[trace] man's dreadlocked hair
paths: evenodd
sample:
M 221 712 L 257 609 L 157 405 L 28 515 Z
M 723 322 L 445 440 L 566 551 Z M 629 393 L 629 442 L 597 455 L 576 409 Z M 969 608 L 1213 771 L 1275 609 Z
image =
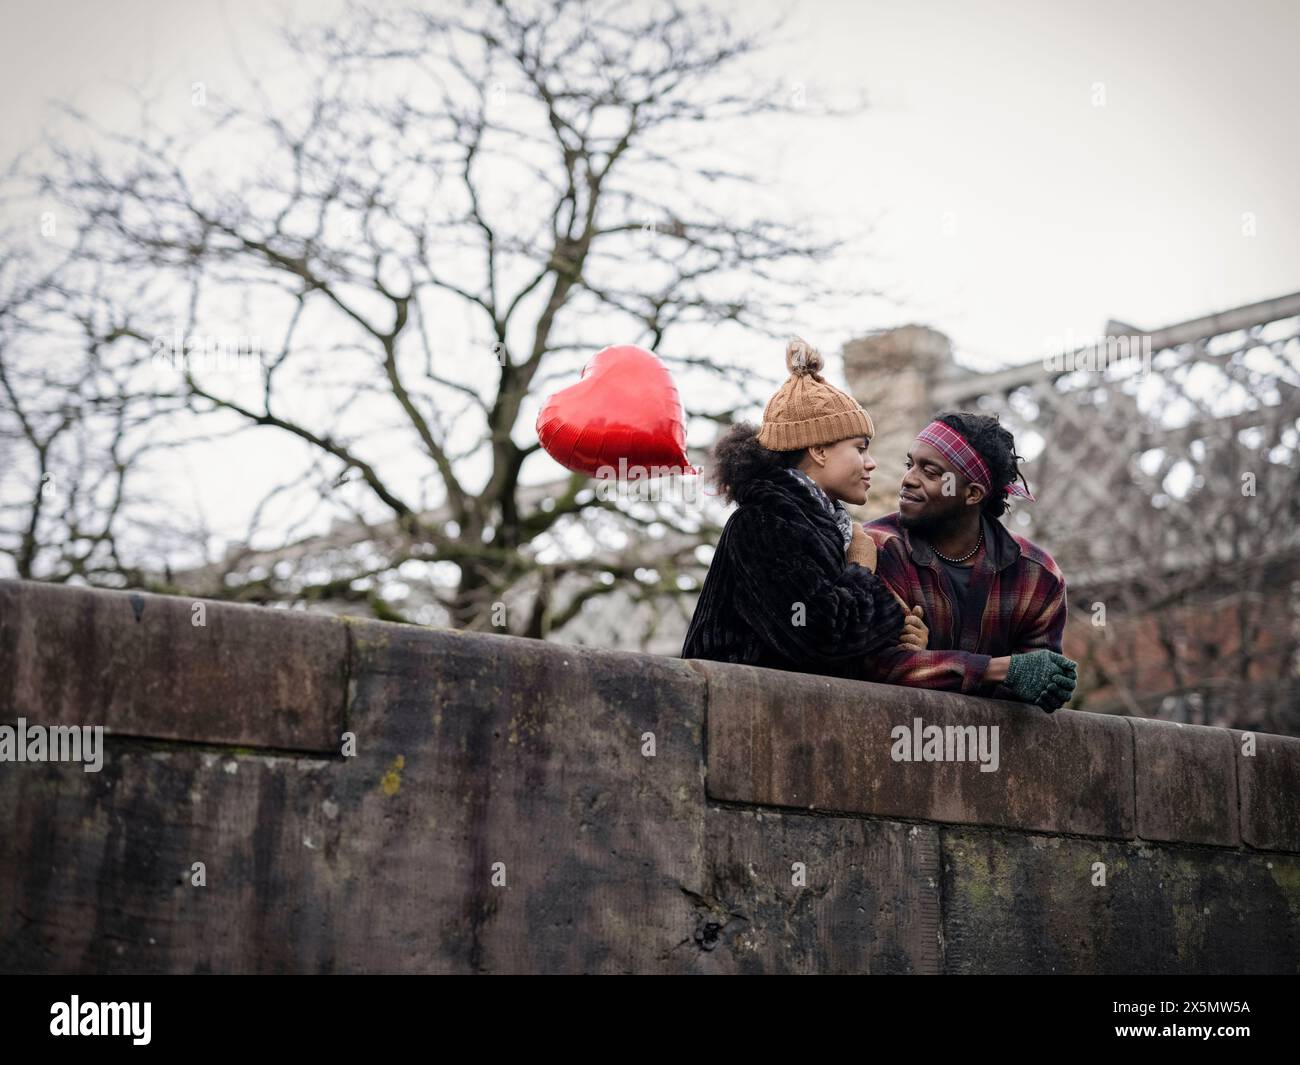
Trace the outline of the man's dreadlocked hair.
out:
M 1005 487 L 1019 480 L 1024 481 L 1017 464 L 1024 459 L 1016 453 L 1014 437 L 1011 432 L 1001 425 L 997 417 L 967 412 L 945 412 L 935 416 L 937 420 L 960 433 L 987 464 L 992 479 L 991 492 L 982 502 L 981 506 L 984 513 L 991 518 L 1001 517 L 1008 509 Z

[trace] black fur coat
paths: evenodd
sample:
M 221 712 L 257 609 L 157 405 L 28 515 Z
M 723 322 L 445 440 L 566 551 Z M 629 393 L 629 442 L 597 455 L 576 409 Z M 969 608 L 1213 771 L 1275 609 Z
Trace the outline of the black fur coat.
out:
M 896 643 L 903 626 L 903 610 L 880 578 L 864 567 L 847 561 L 841 530 L 833 520 L 785 469 L 758 471 L 731 489 L 738 506 L 724 526 L 685 640 L 681 657 L 747 664 L 787 670 L 863 679 L 866 657 Z

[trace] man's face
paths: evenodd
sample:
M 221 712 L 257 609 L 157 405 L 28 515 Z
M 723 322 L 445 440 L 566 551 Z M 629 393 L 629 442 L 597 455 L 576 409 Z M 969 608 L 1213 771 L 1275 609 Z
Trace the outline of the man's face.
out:
M 949 524 L 969 505 L 977 505 L 983 497 L 983 491 L 953 469 L 947 459 L 931 445 L 917 440 L 908 455 L 906 471 L 901 483 L 899 498 L 900 524 L 909 529 L 924 531 Z

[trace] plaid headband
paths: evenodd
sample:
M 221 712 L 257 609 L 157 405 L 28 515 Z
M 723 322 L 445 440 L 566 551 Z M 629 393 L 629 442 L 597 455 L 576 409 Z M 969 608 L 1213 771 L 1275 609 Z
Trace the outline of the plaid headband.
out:
M 984 488 L 986 495 L 991 495 L 991 474 L 983 458 L 974 450 L 963 436 L 944 422 L 934 420 L 917 435 L 917 441 L 930 444 L 950 461 L 956 470 L 972 482 Z M 1018 483 L 1013 482 L 1004 489 L 1005 493 L 1034 501 L 1033 495 Z

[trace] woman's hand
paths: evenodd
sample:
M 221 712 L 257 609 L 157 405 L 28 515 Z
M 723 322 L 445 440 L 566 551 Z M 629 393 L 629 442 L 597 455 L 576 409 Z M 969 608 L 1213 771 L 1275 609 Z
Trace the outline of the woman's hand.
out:
M 907 605 L 900 600 L 905 612 L 904 626 L 899 638 L 899 646 L 909 650 L 918 651 L 926 649 L 928 641 L 928 628 L 923 621 L 923 607 L 918 605 L 908 610 Z
M 860 524 L 855 522 L 853 526 L 852 539 L 846 554 L 846 562 L 859 564 L 874 573 L 877 565 L 877 550 L 874 541 L 864 530 Z

